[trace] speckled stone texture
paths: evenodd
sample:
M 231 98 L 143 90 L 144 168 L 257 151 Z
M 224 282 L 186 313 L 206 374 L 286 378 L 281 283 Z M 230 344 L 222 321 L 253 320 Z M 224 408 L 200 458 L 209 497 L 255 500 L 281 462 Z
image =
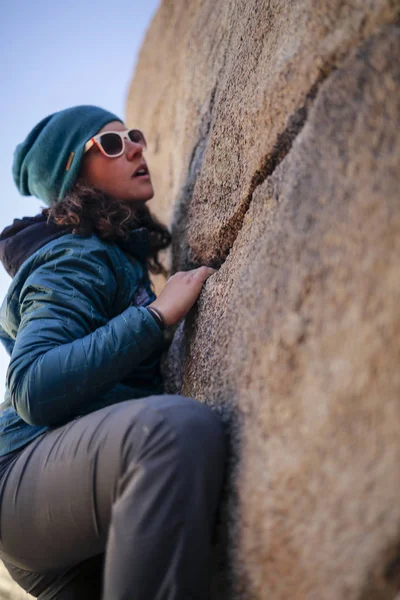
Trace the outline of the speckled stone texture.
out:
M 292 1 L 163 1 L 146 38 L 127 102 L 127 121 L 141 125 L 149 139 L 149 162 L 154 175 L 157 195 L 151 208 L 172 227 L 175 238 L 172 257 L 174 271 L 208 263 L 220 269 L 205 284 L 196 306 L 178 327 L 164 365 L 167 389 L 189 395 L 217 408 L 231 433 L 230 474 L 221 513 L 214 569 L 213 600 L 331 600 L 394 600 L 400 588 L 400 41 L 399 1 Z
M 0 600 L 32 600 L 34 597 L 28 594 L 19 586 L 12 580 L 8 572 L 5 568 L 2 562 L 0 560 Z

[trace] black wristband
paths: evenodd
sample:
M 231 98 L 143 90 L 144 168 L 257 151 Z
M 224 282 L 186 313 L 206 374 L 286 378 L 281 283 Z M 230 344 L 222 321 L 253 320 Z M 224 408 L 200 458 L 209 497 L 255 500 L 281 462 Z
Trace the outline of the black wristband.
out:
M 153 306 L 150 307 L 150 310 L 155 311 L 155 312 L 159 317 L 162 323 L 162 327 L 164 330 L 166 326 L 166 322 L 164 316 L 160 310 Z
M 161 312 L 156 309 L 157 308 L 151 307 L 145 307 L 152 316 L 162 330 L 164 330 L 166 325 L 165 320 Z

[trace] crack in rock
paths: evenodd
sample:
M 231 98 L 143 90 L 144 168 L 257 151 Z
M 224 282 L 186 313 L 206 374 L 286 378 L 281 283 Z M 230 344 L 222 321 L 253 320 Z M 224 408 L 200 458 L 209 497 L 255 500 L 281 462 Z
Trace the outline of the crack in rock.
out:
M 224 53 L 221 67 L 216 77 L 214 86 L 211 91 L 207 110 L 202 117 L 199 132 L 199 138 L 193 149 L 189 163 L 187 179 L 181 191 L 173 212 L 172 225 L 172 273 L 182 270 L 188 270 L 197 267 L 197 263 L 191 262 L 189 258 L 189 249 L 187 241 L 187 230 L 188 214 L 196 181 L 202 167 L 204 154 L 209 138 L 215 107 L 218 85 L 225 67 L 228 45 Z
M 307 120 L 309 112 L 318 93 L 320 86 L 330 75 L 336 69 L 336 65 L 332 65 L 322 72 L 309 91 L 302 106 L 295 111 L 289 118 L 287 127 L 279 134 L 272 150 L 264 159 L 260 167 L 254 174 L 251 180 L 248 193 L 245 199 L 232 219 L 221 228 L 219 235 L 221 242 L 219 250 L 219 254 L 212 265 L 215 268 L 220 268 L 225 261 L 239 234 L 242 228 L 245 216 L 250 207 L 254 192 L 270 176 L 289 153 L 295 140 L 302 130 Z M 234 240 L 227 246 L 223 247 L 223 240 L 232 240 L 232 232 L 234 232 Z
M 199 130 L 199 138 L 193 149 L 188 168 L 188 175 L 185 183 L 181 191 L 180 196 L 176 204 L 172 220 L 172 261 L 172 273 L 182 270 L 194 269 L 196 265 L 188 264 L 187 258 L 188 254 L 187 233 L 187 229 L 188 213 L 193 192 L 196 181 L 202 167 L 204 152 L 206 148 L 210 132 L 215 103 L 215 99 L 217 88 L 217 82 L 211 91 L 208 109 L 206 113 L 203 115 Z

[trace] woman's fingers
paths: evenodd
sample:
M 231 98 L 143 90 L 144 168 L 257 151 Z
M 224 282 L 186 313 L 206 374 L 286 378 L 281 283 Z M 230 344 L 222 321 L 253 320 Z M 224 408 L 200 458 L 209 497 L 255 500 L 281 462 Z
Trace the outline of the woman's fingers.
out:
M 217 271 L 216 269 L 209 267 L 203 265 L 197 268 L 191 270 L 185 271 L 178 271 L 167 280 L 167 284 L 172 278 L 178 279 L 185 278 L 190 279 L 195 278 L 206 279 Z
M 206 279 L 211 275 L 216 272 L 216 269 L 214 269 L 210 267 L 204 266 L 202 266 L 189 272 L 191 277 L 193 278 L 205 280 Z
M 201 291 L 202 286 L 208 277 L 216 272 L 216 269 L 206 266 L 202 266 L 189 271 L 181 271 L 174 274 L 168 281 L 158 297 L 150 306 L 157 308 L 162 312 L 167 324 L 174 324 L 188 312 L 195 302 Z
M 210 267 L 204 266 L 202 266 L 197 269 L 194 270 L 195 274 L 198 274 L 203 277 L 207 277 L 216 272 L 216 269 Z

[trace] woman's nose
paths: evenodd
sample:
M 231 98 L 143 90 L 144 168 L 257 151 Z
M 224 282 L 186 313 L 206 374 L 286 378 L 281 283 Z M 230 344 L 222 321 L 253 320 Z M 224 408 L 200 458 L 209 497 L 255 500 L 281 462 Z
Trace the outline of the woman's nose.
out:
M 142 154 L 143 150 L 143 148 L 141 144 L 133 142 L 130 140 L 125 139 L 125 152 L 128 159 L 129 160 L 131 160 L 138 155 Z

